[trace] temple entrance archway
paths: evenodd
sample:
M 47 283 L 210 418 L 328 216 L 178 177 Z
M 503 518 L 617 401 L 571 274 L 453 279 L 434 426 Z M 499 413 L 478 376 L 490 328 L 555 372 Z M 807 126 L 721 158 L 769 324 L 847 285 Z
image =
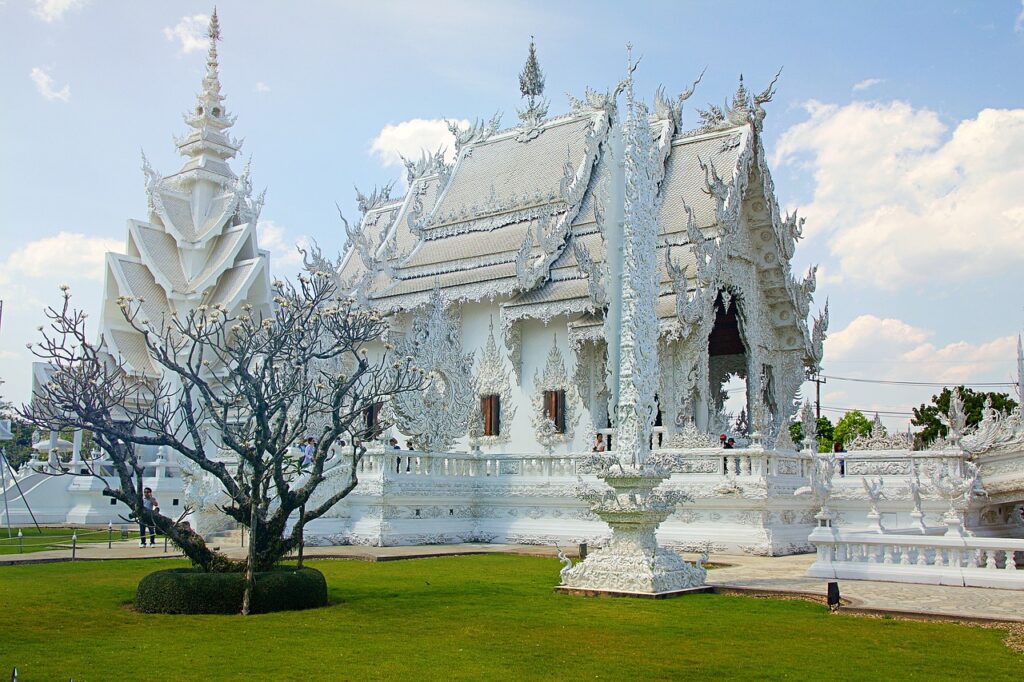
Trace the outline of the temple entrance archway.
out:
M 708 431 L 714 435 L 723 434 L 740 437 L 746 435 L 749 398 L 749 355 L 741 330 L 737 298 L 723 292 L 717 299 L 715 305 L 715 320 L 708 338 L 709 380 Z

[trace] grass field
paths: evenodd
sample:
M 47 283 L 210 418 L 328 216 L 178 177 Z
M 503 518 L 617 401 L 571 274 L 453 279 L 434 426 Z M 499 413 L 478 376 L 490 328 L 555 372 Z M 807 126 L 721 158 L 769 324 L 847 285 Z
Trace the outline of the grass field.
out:
M 65 527 L 43 527 L 38 530 L 35 526 L 21 527 L 22 534 L 20 550 L 17 534 L 19 527 L 11 527 L 12 537 L 8 538 L 7 527 L 0 527 L 0 556 L 4 555 L 35 552 L 66 548 L 70 551 L 72 534 L 77 534 L 77 544 L 92 543 L 107 543 L 108 539 L 107 530 Z M 113 540 L 121 541 L 120 526 L 114 529 Z M 131 532 L 131 537 L 137 537 L 137 529 Z
M 184 563 L 160 560 L 71 563 L 0 567 L 0 678 L 17 665 L 22 680 L 210 680 L 483 679 L 677 679 L 697 676 L 708 679 L 947 679 L 1024 680 L 1024 657 L 1003 645 L 1004 631 L 947 624 L 831 615 L 818 603 L 707 594 L 662 601 L 584 598 L 553 594 L 559 562 L 546 558 L 486 555 L 374 563 L 354 561 L 310 561 L 327 576 L 332 605 L 320 610 L 252 616 L 170 616 L 138 614 L 129 608 L 137 581 L 146 573 Z

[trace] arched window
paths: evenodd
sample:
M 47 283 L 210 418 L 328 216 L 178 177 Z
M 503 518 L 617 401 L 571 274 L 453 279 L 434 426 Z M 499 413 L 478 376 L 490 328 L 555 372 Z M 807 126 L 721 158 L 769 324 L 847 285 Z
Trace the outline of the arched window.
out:
M 565 433 L 565 390 L 549 390 L 544 392 L 544 415 L 554 423 L 556 433 L 561 434 Z
M 365 427 L 364 438 L 375 438 L 378 434 L 379 430 L 380 412 L 383 404 L 378 402 L 369 405 L 364 411 L 364 419 Z
M 481 413 L 483 420 L 483 436 L 499 436 L 501 431 L 500 424 L 500 396 L 496 395 L 486 395 L 480 397 L 481 403 Z

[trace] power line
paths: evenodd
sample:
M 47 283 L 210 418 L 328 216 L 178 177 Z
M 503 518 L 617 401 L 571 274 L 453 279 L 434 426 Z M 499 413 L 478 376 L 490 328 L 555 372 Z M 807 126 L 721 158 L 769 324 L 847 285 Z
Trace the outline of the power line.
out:
M 913 416 L 913 412 L 907 412 L 892 410 L 887 410 L 867 408 L 844 407 L 834 406 L 827 406 L 823 405 L 821 408 L 822 411 L 836 412 L 847 412 L 858 411 L 862 413 L 878 414 L 881 416 L 891 416 L 908 417 Z
M 998 387 L 1012 387 L 1017 385 L 1012 382 L 922 382 L 891 380 L 869 379 L 844 377 L 840 377 L 828 375 L 821 375 L 825 378 L 832 380 L 851 382 L 893 385 L 924 386 L 933 387 L 963 386 Z

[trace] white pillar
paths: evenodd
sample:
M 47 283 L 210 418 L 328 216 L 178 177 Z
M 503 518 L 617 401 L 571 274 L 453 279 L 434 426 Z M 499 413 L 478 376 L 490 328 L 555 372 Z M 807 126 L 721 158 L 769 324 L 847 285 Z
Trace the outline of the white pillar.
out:
M 78 463 L 82 461 L 81 456 L 81 450 L 83 435 L 82 431 L 80 429 L 73 432 L 73 446 L 71 459 L 71 463 Z

